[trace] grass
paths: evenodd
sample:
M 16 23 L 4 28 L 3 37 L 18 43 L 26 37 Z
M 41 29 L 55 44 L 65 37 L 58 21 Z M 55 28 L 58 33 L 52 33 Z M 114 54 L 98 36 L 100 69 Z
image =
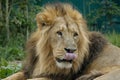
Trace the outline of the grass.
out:
M 0 80 L 3 78 L 4 78 L 20 70 L 22 66 L 21 63 L 11 63 L 8 61 L 2 58 L 1 57 L 0 63 L 1 61 L 0 66 Z
M 23 49 L 24 41 L 25 43 L 24 36 L 22 39 L 21 37 L 19 41 L 19 38 L 14 40 L 11 40 L 10 44 L 7 44 L 9 45 L 2 47 L 4 46 L 0 46 L 0 80 L 3 78 L 4 78 L 20 70 L 22 66 L 20 65 L 22 64 L 15 61 L 21 61 L 24 57 L 24 53 Z M 120 34 L 119 34 L 115 32 L 111 32 L 113 33 L 109 33 L 105 34 L 105 36 L 108 40 L 109 41 L 113 44 L 119 47 L 120 47 Z M 20 41 L 21 40 L 23 41 Z
M 8 43 L 4 44 L 3 45 L 1 41 L 0 46 L 0 80 L 3 78 L 4 78 L 20 70 L 21 68 L 22 67 L 20 62 L 18 61 L 21 61 L 24 57 L 24 48 L 25 38 L 22 36 L 18 36 L 16 37 L 12 37 Z M 3 41 L 4 43 L 4 40 Z
M 120 34 L 115 32 L 111 32 L 113 33 L 109 33 L 105 34 L 105 35 L 108 40 L 109 41 L 113 44 L 119 47 L 120 47 Z

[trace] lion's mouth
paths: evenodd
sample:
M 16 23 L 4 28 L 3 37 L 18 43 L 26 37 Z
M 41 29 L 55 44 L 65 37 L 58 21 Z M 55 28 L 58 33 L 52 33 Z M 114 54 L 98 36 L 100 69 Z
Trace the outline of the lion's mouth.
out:
M 67 62 L 72 63 L 73 61 L 77 56 L 76 54 L 72 53 L 66 53 L 63 59 L 57 58 L 55 59 L 59 62 Z
M 57 61 L 60 62 L 67 62 L 72 63 L 73 60 L 69 60 L 56 58 Z

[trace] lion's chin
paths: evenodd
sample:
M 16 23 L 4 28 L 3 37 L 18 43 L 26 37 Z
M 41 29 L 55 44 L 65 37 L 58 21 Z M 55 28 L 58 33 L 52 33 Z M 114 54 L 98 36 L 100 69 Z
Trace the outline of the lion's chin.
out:
M 60 62 L 56 61 L 56 65 L 60 68 L 63 69 L 67 69 L 72 68 L 72 63 L 68 62 Z

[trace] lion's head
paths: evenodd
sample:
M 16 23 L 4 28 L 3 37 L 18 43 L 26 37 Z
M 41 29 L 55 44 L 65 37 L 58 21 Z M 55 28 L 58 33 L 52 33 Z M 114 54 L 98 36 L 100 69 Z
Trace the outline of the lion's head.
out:
M 56 66 L 57 67 L 56 70 L 59 69 L 71 69 L 71 68 L 75 71 L 77 71 L 79 67 L 80 68 L 85 56 L 88 55 L 88 47 L 89 41 L 88 36 L 88 32 L 86 27 L 86 23 L 81 14 L 71 6 L 68 4 L 59 4 L 55 5 L 48 5 L 45 7 L 43 9 L 38 15 L 37 13 L 37 18 L 36 16 L 38 28 L 37 33 L 38 40 L 36 46 L 36 56 L 39 56 L 39 60 L 37 61 L 40 63 L 35 65 L 39 68 L 39 69 L 35 69 L 34 72 L 34 73 L 40 69 L 40 70 L 41 73 L 44 69 L 47 71 L 47 65 L 52 71 L 52 65 Z M 51 64 L 52 64 L 51 67 L 50 64 Z

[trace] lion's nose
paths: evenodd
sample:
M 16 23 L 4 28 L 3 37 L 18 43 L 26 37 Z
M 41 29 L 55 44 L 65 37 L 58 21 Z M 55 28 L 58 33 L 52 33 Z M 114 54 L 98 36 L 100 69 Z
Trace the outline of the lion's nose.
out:
M 73 48 L 64 48 L 67 53 L 74 53 L 76 50 L 76 48 L 72 49 Z

